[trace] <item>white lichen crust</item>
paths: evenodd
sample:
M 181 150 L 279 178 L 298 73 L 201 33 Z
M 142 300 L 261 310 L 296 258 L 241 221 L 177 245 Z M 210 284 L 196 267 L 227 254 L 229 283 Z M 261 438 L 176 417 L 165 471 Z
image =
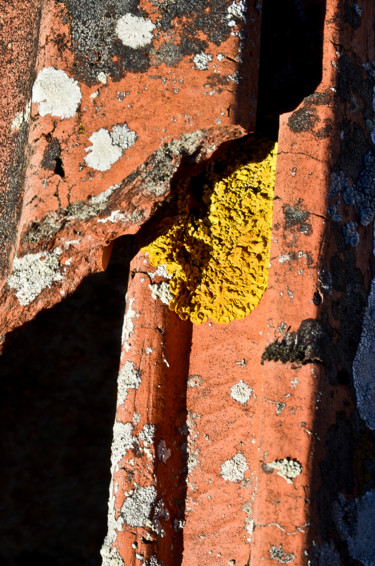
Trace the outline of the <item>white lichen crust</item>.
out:
M 117 406 L 122 405 L 125 401 L 127 397 L 129 389 L 138 389 L 141 382 L 140 372 L 135 368 L 134 363 L 127 360 L 120 370 L 118 378 L 118 393 Z
M 114 163 L 117 162 L 126 150 L 135 144 L 137 137 L 135 131 L 131 131 L 126 123 L 114 125 L 112 131 L 102 128 L 91 135 L 89 139 L 92 145 L 84 149 L 87 154 L 84 160 L 89 167 L 102 172 L 109 170 Z
M 221 467 L 221 474 L 224 480 L 229 481 L 236 482 L 240 481 L 244 479 L 246 470 L 249 469 L 245 456 L 240 452 L 232 458 L 224 462 Z
M 102 566 L 124 566 L 124 562 L 120 555 L 119 555 L 116 547 L 112 548 L 111 541 L 107 540 L 107 536 L 100 551 L 102 558 Z
M 21 126 L 28 122 L 30 117 L 31 107 L 31 102 L 28 102 L 25 106 L 23 110 L 16 115 L 12 122 L 11 126 L 11 130 L 17 130 L 21 128 Z
M 13 264 L 13 273 L 8 278 L 7 282 L 10 287 L 16 290 L 16 295 L 20 304 L 26 306 L 36 299 L 44 289 L 49 288 L 54 282 L 61 281 L 63 277 L 60 271 L 60 265 L 57 257 L 62 252 L 58 248 L 52 252 L 40 252 L 33 254 L 27 254 L 21 258 L 15 257 Z
M 123 324 L 121 339 L 121 344 L 127 353 L 130 349 L 130 345 L 129 340 L 134 331 L 134 323 L 133 319 L 141 316 L 133 309 L 133 305 L 136 299 L 132 298 L 129 300 L 126 312 L 124 319 Z
M 274 461 L 266 464 L 266 467 L 270 470 L 276 470 L 278 475 L 284 479 L 288 484 L 293 484 L 293 480 L 301 474 L 302 470 L 302 465 L 296 460 L 285 458 L 283 459 Z
M 238 2 L 234 1 L 228 8 L 227 10 L 228 14 L 227 15 L 227 19 L 231 22 L 233 17 L 238 18 L 236 19 L 246 21 L 247 9 L 247 2 L 243 0 L 239 0 Z M 231 23 L 228 24 L 232 27 Z
M 32 102 L 39 104 L 39 114 L 43 116 L 50 114 L 64 119 L 73 117 L 76 113 L 82 98 L 80 87 L 76 81 L 68 76 L 63 70 L 52 67 L 41 69 L 32 88 Z
M 254 390 L 241 380 L 239 382 L 231 387 L 231 396 L 233 399 L 241 404 L 245 404 L 251 397 L 253 393 Z
M 207 70 L 208 63 L 212 61 L 213 57 L 209 54 L 207 54 L 202 51 L 194 56 L 193 61 L 197 70 Z
M 169 303 L 173 298 L 173 296 L 170 290 L 169 283 L 165 282 L 161 282 L 160 284 L 150 284 L 149 287 L 151 291 L 151 293 L 152 297 L 155 301 L 158 297 L 164 304 L 169 305 Z
M 135 49 L 142 48 L 150 44 L 151 43 L 155 26 L 150 19 L 146 19 L 142 17 L 136 16 L 130 13 L 127 13 L 118 20 L 116 27 L 116 33 L 118 37 L 125 46 Z
M 146 487 L 138 487 L 127 496 L 121 508 L 122 516 L 126 524 L 135 527 L 148 526 L 148 523 L 152 508 L 156 498 L 157 494 L 156 490 L 154 486 L 150 486 Z
M 113 429 L 113 438 L 111 450 L 111 457 L 112 469 L 115 470 L 117 469 L 120 462 L 125 455 L 128 450 L 132 449 L 136 441 L 136 437 L 133 436 L 133 432 L 134 428 L 131 422 L 124 423 L 120 422 L 115 422 Z

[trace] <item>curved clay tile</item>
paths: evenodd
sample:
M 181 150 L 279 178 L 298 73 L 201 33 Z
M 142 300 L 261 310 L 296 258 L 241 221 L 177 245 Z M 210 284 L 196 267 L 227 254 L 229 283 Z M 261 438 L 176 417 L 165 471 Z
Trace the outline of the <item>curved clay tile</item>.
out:
M 113 254 L 131 255 L 119 364 L 117 403 L 113 435 L 107 536 L 101 550 L 103 565 L 226 566 L 279 564 L 310 565 L 373 564 L 374 492 L 373 291 L 366 301 L 373 273 L 372 228 L 375 211 L 374 9 L 371 3 L 307 0 L 284 3 L 256 2 L 221 0 L 144 0 L 131 2 L 74 0 L 29 1 L 0 12 L 3 98 L 0 241 L 1 277 L 0 335 L 5 335 L 73 292 L 87 275 L 105 270 Z M 8 39 L 11 15 L 24 24 L 25 36 Z

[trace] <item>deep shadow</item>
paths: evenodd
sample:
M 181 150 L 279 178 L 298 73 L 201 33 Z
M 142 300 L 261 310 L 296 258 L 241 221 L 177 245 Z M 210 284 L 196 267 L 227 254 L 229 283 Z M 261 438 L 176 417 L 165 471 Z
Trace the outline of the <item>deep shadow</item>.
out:
M 128 273 L 127 260 L 122 253 L 122 264 L 111 262 L 106 272 L 94 275 L 84 280 L 75 293 L 50 310 L 42 312 L 32 321 L 8 335 L 0 361 L 1 389 L 1 445 L 0 562 L 2 566 L 25 566 L 31 564 L 65 566 L 98 566 L 101 562 L 99 553 L 106 531 L 108 490 L 110 481 L 110 451 L 116 402 L 116 382 L 120 352 L 120 341 Z
M 365 495 L 375 490 L 375 433 L 369 428 L 358 410 L 353 379 L 353 364 L 361 337 L 369 285 L 374 274 L 374 266 L 371 217 L 367 225 L 361 225 L 362 216 L 373 199 L 370 187 L 374 174 L 365 157 L 375 154 L 366 122 L 373 119 L 372 95 L 375 84 L 375 77 L 365 71 L 364 53 L 357 46 L 355 34 L 368 34 L 367 41 L 372 44 L 370 27 L 372 22 L 367 25 L 365 12 L 362 16 L 363 27 L 358 31 L 361 21 L 353 5 L 345 0 L 335 16 L 341 36 L 338 42 L 342 53 L 338 60 L 338 79 L 334 104 L 336 138 L 332 138 L 330 159 L 334 159 L 331 169 L 331 183 L 327 203 L 327 214 L 330 218 L 326 225 L 319 269 L 319 291 L 323 300 L 317 316 L 334 338 L 331 355 L 333 364 L 319 372 L 318 390 L 321 394 L 321 404 L 315 414 L 314 433 L 318 439 L 314 447 L 314 458 L 311 473 L 311 522 L 309 555 L 312 566 L 357 566 L 370 562 L 363 558 L 367 547 L 371 555 L 371 536 L 357 528 L 359 512 L 357 504 Z M 346 230 L 349 222 L 357 222 L 358 239 L 348 237 Z M 372 525 L 371 518 L 362 514 L 358 525 Z M 363 179 L 368 180 L 368 186 L 363 187 Z M 349 191 L 354 199 L 348 199 Z M 359 101 L 354 107 L 353 100 Z
M 155 393 L 155 402 L 159 409 L 159 419 L 156 423 L 155 446 L 160 447 L 160 442 L 165 442 L 167 447 L 173 447 L 165 461 L 159 456 L 155 461 L 155 475 L 157 479 L 157 490 L 161 501 L 167 502 L 169 516 L 163 525 L 165 532 L 164 538 L 159 538 L 157 555 L 162 564 L 178 566 L 183 563 L 184 535 L 183 527 L 185 523 L 186 513 L 186 498 L 188 482 L 188 456 L 187 443 L 189 431 L 187 420 L 187 383 L 189 374 L 190 356 L 192 340 L 192 323 L 188 321 L 182 321 L 174 312 L 168 311 L 164 315 L 163 330 L 161 337 L 165 356 L 168 361 L 169 367 L 165 370 L 164 377 L 154 389 Z
M 280 114 L 294 110 L 302 101 L 305 97 L 313 93 L 321 80 L 322 72 L 322 59 L 323 31 L 325 11 L 325 0 L 263 0 L 259 82 L 258 87 L 257 122 L 256 131 L 277 136 L 279 118 Z
M 65 173 L 63 165 L 63 161 L 62 161 L 61 157 L 56 157 L 55 162 L 54 173 L 58 175 L 63 178 L 65 177 Z

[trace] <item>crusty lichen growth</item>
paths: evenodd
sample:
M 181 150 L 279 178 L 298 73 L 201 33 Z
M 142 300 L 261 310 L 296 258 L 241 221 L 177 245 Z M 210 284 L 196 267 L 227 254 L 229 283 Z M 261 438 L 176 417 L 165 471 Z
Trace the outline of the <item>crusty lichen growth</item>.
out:
M 197 324 L 211 319 L 215 322 L 224 323 L 243 318 L 257 306 L 267 286 L 272 219 L 273 193 L 276 164 L 276 145 L 264 140 L 249 139 L 242 149 L 242 155 L 234 151 L 227 158 L 227 163 L 212 167 L 207 172 L 199 200 L 193 178 L 180 184 L 178 199 L 178 220 L 169 230 L 144 249 L 149 254 L 151 265 L 165 264 L 168 272 L 174 275 L 169 284 L 173 297 L 168 306 L 183 319 L 188 319 Z M 225 170 L 220 175 L 218 169 Z

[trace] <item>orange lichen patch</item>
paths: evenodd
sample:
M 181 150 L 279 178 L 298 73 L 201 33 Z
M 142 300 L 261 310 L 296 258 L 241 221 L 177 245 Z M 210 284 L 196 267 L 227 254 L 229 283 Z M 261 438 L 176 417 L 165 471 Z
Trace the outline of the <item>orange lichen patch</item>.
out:
M 276 166 L 276 144 L 271 145 L 269 141 L 252 138 L 242 147 L 242 155 L 230 155 L 226 157 L 227 163 L 224 174 L 218 174 L 213 168 L 207 175 L 202 194 L 202 204 L 207 210 L 207 214 L 202 218 L 191 205 L 192 199 L 189 193 L 189 180 L 182 183 L 179 196 L 179 221 L 164 234 L 143 250 L 148 252 L 153 265 L 165 264 L 168 271 L 173 277 L 170 282 L 170 289 L 173 297 L 168 305 L 183 319 L 189 319 L 198 324 L 209 319 L 221 323 L 227 323 L 235 319 L 242 319 L 257 306 L 267 286 L 272 218 L 273 192 Z M 195 182 L 193 178 L 190 182 L 193 192 Z

